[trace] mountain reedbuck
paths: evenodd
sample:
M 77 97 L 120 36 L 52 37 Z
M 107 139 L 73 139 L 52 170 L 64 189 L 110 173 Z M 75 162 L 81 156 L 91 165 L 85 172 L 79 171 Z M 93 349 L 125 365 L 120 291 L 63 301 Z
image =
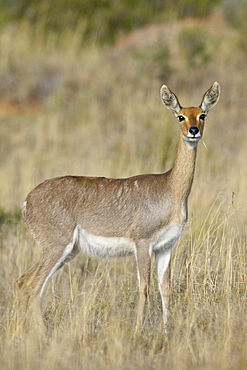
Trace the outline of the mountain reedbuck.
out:
M 175 94 L 165 85 L 161 87 L 161 99 L 164 104 L 178 119 L 180 127 L 180 137 L 173 168 L 162 174 L 148 174 L 119 179 L 99 177 L 67 176 L 49 179 L 39 185 L 29 193 L 23 208 L 24 217 L 28 228 L 35 239 L 40 243 L 43 248 L 41 259 L 18 279 L 19 294 L 19 300 L 22 313 L 26 314 L 29 302 L 32 308 L 38 310 L 39 318 L 41 314 L 41 297 L 48 281 L 53 274 L 65 264 L 71 260 L 81 251 L 103 258 L 135 255 L 139 285 L 139 298 L 136 327 L 137 332 L 143 325 L 145 305 L 149 289 L 152 251 L 154 253 L 160 294 L 162 298 L 163 314 L 163 322 L 165 329 L 167 324 L 167 309 L 169 290 L 169 264 L 172 248 L 178 240 L 187 221 L 187 203 L 194 176 L 197 147 L 198 142 L 202 137 L 205 120 L 209 110 L 217 103 L 220 93 L 219 83 L 215 82 L 205 94 L 199 107 L 182 108 Z

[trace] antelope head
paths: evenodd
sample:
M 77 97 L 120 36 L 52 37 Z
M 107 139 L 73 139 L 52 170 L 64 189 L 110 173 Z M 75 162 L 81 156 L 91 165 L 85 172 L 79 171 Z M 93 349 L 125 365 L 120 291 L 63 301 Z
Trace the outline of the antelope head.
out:
M 182 135 L 183 138 L 188 145 L 193 148 L 197 146 L 197 144 L 202 137 L 204 127 L 204 123 L 207 116 L 209 110 L 215 106 L 219 99 L 220 93 L 220 87 L 218 83 L 214 82 L 212 86 L 207 90 L 202 99 L 201 104 L 197 107 L 191 107 L 185 108 L 181 106 L 176 95 L 165 85 L 162 86 L 160 91 L 163 104 L 172 112 L 179 121 Z

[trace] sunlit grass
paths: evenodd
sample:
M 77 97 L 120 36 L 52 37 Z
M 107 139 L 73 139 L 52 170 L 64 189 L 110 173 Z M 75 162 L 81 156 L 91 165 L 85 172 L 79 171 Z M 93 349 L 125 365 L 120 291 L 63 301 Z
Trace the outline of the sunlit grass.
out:
M 159 369 L 222 369 L 243 368 L 247 366 L 246 335 L 247 331 L 246 314 L 247 277 L 246 272 L 246 173 L 245 87 L 242 67 L 244 63 L 241 54 L 227 53 L 225 43 L 212 57 L 213 63 L 199 71 L 186 70 L 181 60 L 179 69 L 172 71 L 168 81 L 163 81 L 139 67 L 141 62 L 128 53 L 123 61 L 112 50 L 80 45 L 78 34 L 65 33 L 58 44 L 52 39 L 44 40 L 42 33 L 29 36 L 30 29 L 24 24 L 16 33 L 13 29 L 3 30 L 0 39 L 4 55 L 0 64 L 0 75 L 4 86 L 9 87 L 9 97 L 27 105 L 18 116 L 14 113 L 1 118 L 0 206 L 7 217 L 3 217 L 0 232 L 1 247 L 0 286 L 1 315 L 0 330 L 0 367 L 4 369 L 50 368 L 55 369 L 81 368 L 100 369 L 154 368 Z M 27 333 L 15 334 L 14 323 L 17 312 L 17 293 L 15 281 L 22 272 L 38 260 L 41 252 L 36 246 L 19 217 L 19 210 L 29 190 L 46 178 L 67 174 L 74 174 L 123 177 L 140 173 L 161 172 L 170 168 L 174 158 L 179 131 L 176 120 L 163 108 L 159 95 L 160 84 L 166 83 L 177 93 L 182 104 L 199 104 L 203 93 L 216 80 L 222 85 L 221 101 L 207 118 L 204 137 L 207 149 L 200 142 L 195 178 L 189 201 L 189 221 L 185 231 L 173 253 L 172 264 L 171 306 L 168 336 L 164 336 L 161 321 L 161 303 L 153 267 L 151 289 L 143 332 L 139 337 L 134 336 L 133 328 L 135 324 L 138 289 L 135 262 L 133 258 L 100 261 L 88 256 L 80 255 L 56 274 L 48 286 L 43 305 L 48 337 L 40 338 L 32 329 Z M 28 105 L 34 94 L 39 100 L 39 106 Z M 229 43 L 229 49 L 236 50 L 231 37 L 223 40 Z M 171 55 L 179 55 L 175 45 Z

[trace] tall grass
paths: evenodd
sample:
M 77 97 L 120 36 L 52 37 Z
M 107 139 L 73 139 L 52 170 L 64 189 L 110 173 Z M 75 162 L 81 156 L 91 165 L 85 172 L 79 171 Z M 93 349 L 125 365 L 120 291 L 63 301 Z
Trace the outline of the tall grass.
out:
M 82 47 L 78 34 L 64 32 L 59 42 L 52 38 L 44 39 L 40 33 L 30 37 L 31 30 L 24 23 L 19 29 L 5 28 L 0 35 L 0 44 L 3 55 L 0 65 L 0 78 L 10 100 L 20 107 L 20 114 L 11 111 L 1 118 L 0 203 L 3 215 L 0 230 L 1 250 L 0 285 L 1 317 L 0 366 L 4 369 L 50 368 L 55 369 L 125 369 L 129 368 L 158 369 L 241 369 L 247 367 L 246 276 L 246 154 L 245 101 L 246 93 L 244 65 L 245 57 L 239 48 L 234 31 L 224 27 L 217 32 L 208 25 L 200 27 L 215 41 L 210 43 L 211 57 L 208 64 L 191 69 L 183 61 L 192 55 L 181 48 L 179 35 L 194 24 L 183 22 L 167 27 L 169 34 L 164 34 L 170 53 L 168 62 L 172 69 L 167 81 L 162 81 L 147 62 L 128 50 L 100 48 L 96 45 Z M 47 338 L 40 338 L 33 330 L 16 336 L 13 330 L 17 297 L 15 279 L 39 258 L 40 252 L 31 238 L 17 212 L 30 189 L 46 178 L 66 174 L 117 176 L 121 177 L 144 172 L 160 172 L 170 168 L 174 158 L 179 131 L 175 119 L 164 110 L 159 97 L 159 86 L 166 82 L 178 95 L 182 105 L 199 104 L 203 94 L 215 79 L 222 85 L 221 101 L 207 119 L 204 138 L 207 148 L 199 144 L 196 174 L 189 202 L 189 222 L 183 236 L 174 250 L 172 262 L 171 308 L 168 335 L 164 337 L 161 322 L 161 305 L 154 269 L 144 331 L 139 337 L 133 335 L 138 290 L 135 262 L 132 258 L 102 261 L 83 255 L 79 256 L 55 275 L 48 287 L 44 302 L 44 315 L 47 328 Z

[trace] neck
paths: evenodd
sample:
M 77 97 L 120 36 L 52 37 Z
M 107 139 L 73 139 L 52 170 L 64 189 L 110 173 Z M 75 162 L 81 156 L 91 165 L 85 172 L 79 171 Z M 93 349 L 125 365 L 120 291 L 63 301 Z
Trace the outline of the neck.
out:
M 176 198 L 187 201 L 188 196 L 189 196 L 193 181 L 194 177 L 195 166 L 197 150 L 197 145 L 191 145 L 185 141 L 181 134 L 176 155 L 173 167 L 170 174 L 171 184 L 173 193 Z

